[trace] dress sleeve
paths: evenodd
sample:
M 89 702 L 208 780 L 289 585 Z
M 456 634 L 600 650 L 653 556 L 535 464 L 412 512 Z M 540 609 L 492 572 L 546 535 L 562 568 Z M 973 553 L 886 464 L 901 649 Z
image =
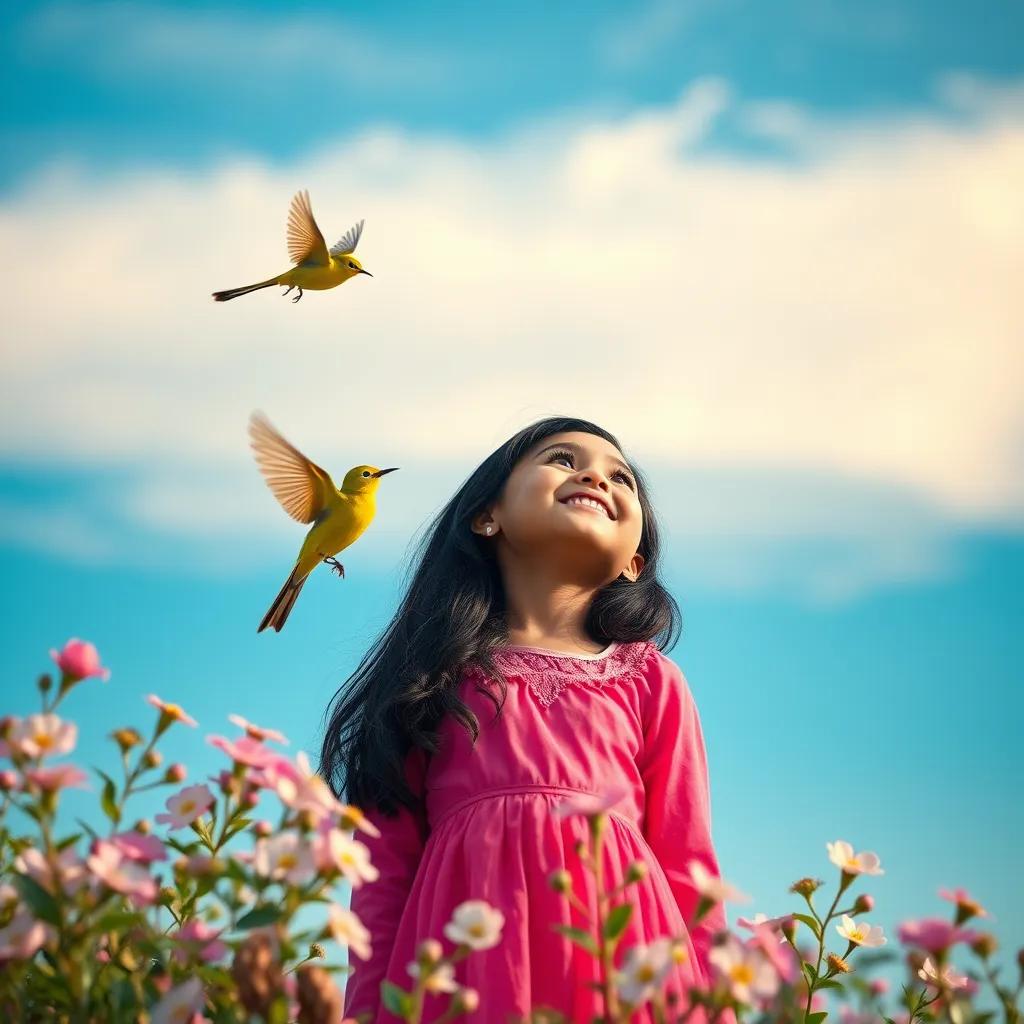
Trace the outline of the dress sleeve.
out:
M 397 817 L 387 817 L 374 807 L 360 808 L 381 833 L 378 838 L 360 831 L 357 838 L 369 848 L 371 864 L 379 870 L 379 878 L 352 889 L 351 909 L 370 933 L 371 958 L 364 962 L 350 948 L 349 955 L 354 972 L 348 976 L 344 996 L 344 1018 L 367 1012 L 369 1021 L 377 1021 L 380 1005 L 380 986 L 386 975 L 400 919 L 408 898 L 429 830 L 423 800 L 427 752 L 413 747 L 406 756 L 405 771 L 409 786 L 421 799 L 419 809 L 415 812 L 401 805 Z
M 710 798 L 706 751 L 698 713 L 683 673 L 670 659 L 660 655 L 649 675 L 649 688 L 643 705 L 643 746 L 638 762 L 645 790 L 644 836 L 665 870 L 679 909 L 688 928 L 705 986 L 712 978 L 708 955 L 714 933 L 727 927 L 723 905 L 717 903 L 696 926 L 690 926 L 700 896 L 690 879 L 689 862 L 697 859 L 714 877 L 720 874 L 711 834 Z

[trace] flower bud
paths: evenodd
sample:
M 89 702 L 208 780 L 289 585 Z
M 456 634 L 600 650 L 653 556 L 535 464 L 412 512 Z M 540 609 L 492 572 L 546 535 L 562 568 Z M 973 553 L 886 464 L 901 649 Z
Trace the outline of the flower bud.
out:
M 851 973 L 852 969 L 843 958 L 835 954 L 828 954 L 827 961 L 831 973 Z
M 249 789 L 244 794 L 242 798 L 242 802 L 244 806 L 250 809 L 254 808 L 258 805 L 260 797 L 258 791 L 254 789 Z M 312 824 L 311 829 L 316 827 L 316 817 L 312 816 L 313 826 Z M 311 811 L 303 811 L 304 814 L 312 815 Z
M 885 994 L 889 991 L 889 982 L 883 978 L 876 978 L 871 980 L 869 988 L 872 994 L 879 997 Z
M 808 877 L 803 877 L 791 885 L 790 891 L 803 896 L 808 897 L 816 891 L 822 884 L 822 880 Z
M 159 889 L 158 898 L 158 903 L 165 906 L 169 906 L 175 902 L 177 898 L 177 893 L 173 888 L 164 886 Z
M 272 834 L 273 830 L 271 823 L 265 820 L 259 820 L 252 825 L 252 830 L 259 838 L 267 838 Z
M 996 938 L 993 934 L 981 931 L 971 943 L 971 948 L 982 960 L 986 959 L 994 953 L 998 948 L 998 942 Z
M 140 834 L 147 835 L 151 833 L 152 829 L 151 822 L 147 819 L 143 818 L 136 821 L 133 827 L 135 831 L 139 832 Z
M 631 883 L 638 882 L 647 877 L 648 873 L 647 865 L 641 861 L 634 861 L 628 866 L 625 878 L 626 883 Z
M 574 851 L 577 857 L 582 858 L 586 854 L 587 848 L 585 841 L 579 839 L 574 845 Z
M 41 694 L 47 693 L 52 688 L 52 677 L 48 674 L 41 674 L 37 681 L 37 686 Z
M 16 789 L 18 785 L 18 776 L 14 771 L 8 770 L 0 771 L 0 791 L 10 791 Z
M 453 996 L 452 1003 L 452 1008 L 455 1013 L 470 1013 L 474 1012 L 478 1009 L 480 1000 L 478 992 L 474 989 L 465 987 L 456 990 Z
M 173 763 L 165 770 L 164 781 L 167 783 L 176 784 L 182 782 L 186 778 L 187 770 L 183 764 L 179 763 Z
M 571 890 L 572 882 L 570 873 L 564 869 L 559 869 L 549 874 L 548 883 L 550 888 L 559 893 L 566 893 Z
M 671 950 L 671 957 L 674 963 L 679 964 L 685 963 L 689 958 L 689 952 L 684 943 L 678 941 L 672 943 Z
M 310 944 L 308 953 L 308 957 L 311 959 L 317 958 L 322 959 L 326 958 L 326 949 L 319 943 L 315 942 Z
M 794 943 L 795 939 L 797 921 L 791 916 L 786 916 L 782 922 L 780 927 L 783 934 L 790 943 Z
M 143 741 L 141 736 L 135 728 L 127 727 L 122 727 L 109 734 L 118 744 L 122 752 L 126 752 L 135 746 L 140 745 Z
M 867 913 L 873 910 L 875 903 L 873 897 L 867 894 L 860 894 L 857 897 L 853 906 L 853 914 Z
M 419 963 L 426 967 L 430 967 L 440 961 L 443 955 L 443 948 L 441 944 L 438 940 L 431 938 L 427 938 L 421 942 L 417 948 L 416 956 Z
M 163 760 L 162 754 L 158 751 L 154 749 L 146 752 L 142 762 L 146 768 L 154 768 L 159 766 Z

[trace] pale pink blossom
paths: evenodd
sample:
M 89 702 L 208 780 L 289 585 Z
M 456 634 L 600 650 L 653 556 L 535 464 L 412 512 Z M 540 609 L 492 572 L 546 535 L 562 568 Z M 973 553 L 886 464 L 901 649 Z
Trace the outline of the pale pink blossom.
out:
M 652 999 L 659 990 L 673 965 L 672 942 L 667 938 L 658 938 L 647 944 L 637 944 L 628 949 L 621 969 L 615 974 L 614 981 L 621 999 L 631 1007 L 638 1007 Z
M 772 997 L 778 990 L 780 983 L 778 974 L 761 949 L 744 946 L 736 937 L 730 934 L 724 944 L 712 946 L 707 956 L 715 970 L 717 977 L 724 981 L 731 995 L 738 1001 L 747 1005 L 753 1005 L 755 1001 Z
M 301 751 L 297 755 L 294 763 L 284 756 L 278 756 L 264 768 L 250 774 L 250 780 L 260 786 L 271 789 L 276 793 L 281 801 L 294 810 L 311 812 L 317 819 L 341 814 L 343 807 L 330 790 L 324 779 L 312 771 L 306 753 Z
M 110 889 L 128 896 L 137 907 L 150 905 L 156 900 L 158 889 L 157 882 L 140 864 L 125 857 L 114 844 L 106 840 L 98 840 L 93 843 L 91 855 L 87 859 L 87 863 L 94 876 Z
M 40 948 L 55 941 L 56 933 L 51 926 L 34 918 L 25 907 L 19 907 L 7 925 L 0 929 L 0 964 L 10 960 L 23 960 L 32 957 Z
M 410 961 L 407 965 L 407 971 L 415 979 L 419 980 L 422 974 L 424 978 L 423 987 L 426 992 L 434 994 L 455 992 L 458 987 L 454 974 L 454 965 L 447 962 L 429 966 L 422 970 L 418 961 Z
M 328 925 L 331 934 L 335 941 L 348 948 L 364 961 L 368 961 L 372 957 L 371 934 L 353 911 L 335 905 L 330 905 Z
M 794 951 L 780 934 L 781 925 L 775 926 L 776 921 L 786 921 L 785 917 L 754 924 L 752 928 L 753 935 L 744 943 L 748 949 L 760 951 L 765 957 L 782 980 L 791 985 L 800 974 L 799 959 Z
M 874 852 L 863 852 L 855 854 L 852 845 L 845 841 L 840 840 L 833 843 L 826 843 L 830 861 L 845 873 L 851 875 L 865 874 L 872 875 L 880 875 L 885 873 L 880 867 L 880 860 Z
M 129 831 L 112 835 L 109 840 L 125 858 L 145 864 L 167 859 L 167 854 L 163 842 L 155 836 L 141 833 L 136 831 Z
M 475 951 L 487 950 L 500 942 L 502 929 L 505 921 L 504 913 L 483 900 L 471 899 L 462 902 L 455 909 L 450 920 L 443 928 L 444 936 L 458 945 L 467 945 Z
M 51 649 L 50 656 L 67 679 L 75 681 L 96 676 L 106 682 L 110 676 L 110 671 L 101 665 L 98 651 L 94 645 L 73 637 L 67 641 L 61 651 Z
M 712 874 L 700 860 L 692 859 L 689 862 L 689 876 L 672 869 L 666 869 L 666 874 L 674 877 L 679 881 L 694 886 L 701 896 L 715 903 L 730 902 L 743 902 L 750 901 L 750 897 L 719 877 Z
M 201 1013 L 206 1002 L 201 980 L 194 976 L 184 982 L 169 990 L 152 1009 L 150 1020 L 152 1024 L 192 1024 L 195 1015 Z
M 255 845 L 253 864 L 254 870 L 262 876 L 296 885 L 301 885 L 310 880 L 317 872 L 312 853 L 307 842 L 295 832 L 284 832 L 271 838 L 258 840 Z
M 252 737 L 245 736 L 233 741 L 218 735 L 209 735 L 207 739 L 208 743 L 224 752 L 235 762 L 255 768 L 265 768 L 281 756 Z
M 922 980 L 933 987 L 954 990 L 966 988 L 970 979 L 965 975 L 958 974 L 951 965 L 939 968 L 928 956 L 917 973 Z
M 899 926 L 897 934 L 901 942 L 906 945 L 915 947 L 931 953 L 938 953 L 959 942 L 973 942 L 977 934 L 975 931 L 961 928 L 944 919 L 938 918 L 926 918 L 921 920 L 905 922 Z
M 857 945 L 869 948 L 878 947 L 885 944 L 887 940 L 883 933 L 883 927 L 876 925 L 871 925 L 864 921 L 857 922 L 847 914 L 843 914 L 840 924 L 836 926 L 836 931 L 844 938 Z
M 18 723 L 10 733 L 10 743 L 20 749 L 22 753 L 31 758 L 41 758 L 47 756 L 57 756 L 68 753 L 74 748 L 77 738 L 77 726 L 72 722 L 63 720 L 54 713 L 30 715 Z
M 212 928 L 199 918 L 192 918 L 179 928 L 173 935 L 178 942 L 192 948 L 203 962 L 211 963 L 222 959 L 228 953 L 228 947 L 220 938 L 221 932 Z M 175 950 L 175 956 L 181 962 L 188 962 L 188 950 L 180 948 Z
M 244 730 L 248 737 L 260 741 L 271 740 L 285 745 L 289 742 L 285 736 L 277 730 L 261 727 L 250 722 L 235 713 L 228 716 L 231 722 Z
M 93 881 L 87 870 L 85 862 L 70 846 L 56 855 L 55 864 L 51 863 L 42 852 L 34 847 L 26 847 L 15 859 L 14 866 L 19 872 L 28 876 L 53 895 L 58 895 L 62 892 L 67 895 L 73 895 L 85 886 L 91 886 Z
M 146 697 L 147 702 L 158 709 L 162 715 L 174 721 L 179 721 L 195 728 L 199 724 L 190 716 L 177 704 L 165 702 L 155 695 L 151 694 Z
M 87 777 L 85 773 L 75 766 L 70 764 L 63 764 L 50 767 L 40 767 L 25 771 L 25 780 L 42 790 L 48 792 L 54 792 L 64 788 L 86 788 Z
M 945 888 L 940 888 L 938 892 L 940 897 L 956 904 L 958 908 L 962 907 L 969 912 L 970 916 L 987 917 L 991 916 L 965 889 L 959 888 L 952 890 Z
M 787 923 L 793 923 L 794 919 L 792 914 L 787 914 L 772 918 L 768 918 L 763 912 L 757 912 L 752 920 L 739 915 L 736 920 L 737 925 L 754 932 L 759 928 L 764 927 L 776 932 L 781 932 L 782 926 Z
M 571 815 L 581 815 L 589 817 L 605 813 L 618 804 L 628 795 L 629 790 L 621 786 L 613 786 L 601 794 L 581 793 L 559 802 L 552 808 L 552 812 L 559 817 L 563 817 Z
M 343 828 L 356 829 L 362 831 L 375 838 L 381 838 L 381 832 L 362 810 L 354 805 L 342 804 L 340 808 L 340 823 Z
M 172 828 L 180 828 L 188 825 L 203 815 L 215 802 L 215 796 L 204 783 L 187 787 L 166 800 L 167 813 L 157 814 L 155 820 L 159 823 L 166 823 Z
M 337 870 L 355 888 L 360 887 L 364 881 L 377 881 L 380 871 L 370 863 L 370 852 L 367 846 L 341 830 L 333 827 L 327 822 L 321 823 L 312 841 L 312 850 L 317 866 L 323 871 Z

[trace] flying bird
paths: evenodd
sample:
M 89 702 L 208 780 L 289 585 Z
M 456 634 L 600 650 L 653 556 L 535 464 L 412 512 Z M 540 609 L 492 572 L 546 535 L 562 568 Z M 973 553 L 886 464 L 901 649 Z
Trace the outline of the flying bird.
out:
M 335 487 L 328 473 L 301 453 L 279 434 L 262 414 L 254 413 L 250 419 L 249 432 L 256 461 L 271 491 L 288 514 L 299 522 L 313 524 L 306 537 L 291 573 L 260 624 L 258 632 L 271 627 L 278 631 L 282 628 L 310 572 L 321 562 L 328 563 L 339 576 L 344 577 L 344 567 L 334 556 L 349 546 L 365 531 L 375 515 L 376 494 L 381 478 L 399 467 L 380 469 L 370 465 L 359 465 L 349 470 L 340 489 Z
M 287 226 L 287 243 L 289 255 L 295 266 L 279 275 L 255 284 L 211 293 L 216 301 L 226 301 L 247 293 L 276 285 L 287 286 L 284 296 L 297 287 L 298 293 L 291 301 L 296 302 L 302 297 L 304 289 L 323 290 L 333 288 L 360 274 L 374 276 L 365 270 L 353 254 L 361 236 L 364 221 L 360 219 L 329 251 L 314 217 L 307 191 L 299 191 L 292 199 Z

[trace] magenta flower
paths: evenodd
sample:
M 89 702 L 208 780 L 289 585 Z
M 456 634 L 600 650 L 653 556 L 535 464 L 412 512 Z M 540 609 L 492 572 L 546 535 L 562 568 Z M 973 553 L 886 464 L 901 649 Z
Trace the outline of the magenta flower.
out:
M 161 716 L 171 721 L 179 721 L 191 726 L 195 727 L 199 724 L 190 716 L 177 704 L 165 702 L 155 695 L 151 694 L 146 697 L 147 702 L 160 710 Z
M 10 960 L 24 960 L 30 958 L 43 946 L 55 940 L 56 934 L 52 927 L 36 919 L 23 907 L 19 907 L 10 922 L 0 930 L 0 965 Z
M 229 721 L 243 729 L 249 738 L 259 741 L 271 740 L 285 745 L 289 742 L 283 734 L 276 730 L 261 727 L 236 714 L 230 714 Z
M 51 648 L 50 655 L 52 659 L 61 670 L 65 678 L 70 681 L 77 681 L 96 676 L 106 682 L 110 676 L 110 671 L 101 665 L 98 651 L 94 645 L 76 638 L 68 639 L 61 652 Z
M 161 840 L 154 836 L 140 833 L 136 831 L 129 831 L 112 835 L 109 840 L 125 858 L 134 861 L 144 864 L 149 864 L 155 861 L 167 859 L 167 853 Z
M 178 929 L 174 937 L 181 943 L 193 948 L 200 959 L 207 963 L 215 962 L 223 958 L 228 952 L 226 944 L 219 939 L 221 932 L 212 928 L 199 918 L 192 918 Z M 180 962 L 187 962 L 188 954 L 187 949 L 177 949 L 174 954 Z
M 559 817 L 577 814 L 589 817 L 605 813 L 620 802 L 627 796 L 629 791 L 625 787 L 614 786 L 602 794 L 579 793 L 581 794 L 561 801 L 552 808 L 554 814 Z
M 77 727 L 73 722 L 61 720 L 55 713 L 30 715 L 15 725 L 10 734 L 10 742 L 30 758 L 41 758 L 45 756 L 58 756 L 69 752 L 74 748 L 77 737 Z
M 114 843 L 104 840 L 96 840 L 92 846 L 92 851 L 86 862 L 96 878 L 110 889 L 128 896 L 137 907 L 149 906 L 156 900 L 158 889 L 156 880 L 139 864 L 125 857 Z
M 87 780 L 86 774 L 76 767 L 69 764 L 64 764 L 48 768 L 39 768 L 31 769 L 25 772 L 25 778 L 31 783 L 46 792 L 53 792 L 67 787 L 86 788 L 85 784 Z
M 166 805 L 168 812 L 157 814 L 155 820 L 160 824 L 166 823 L 172 828 L 179 828 L 189 825 L 207 811 L 215 802 L 215 797 L 205 784 L 197 784 L 183 789 L 178 793 L 168 798 Z
M 972 942 L 976 936 L 976 932 L 958 927 L 950 922 L 939 918 L 928 918 L 915 921 L 908 921 L 898 926 L 898 937 L 902 943 L 933 953 L 938 953 L 959 942 Z
M 211 735 L 207 737 L 208 743 L 227 754 L 234 762 L 257 768 L 265 768 L 281 756 L 257 740 L 247 735 L 233 741 L 218 735 Z

